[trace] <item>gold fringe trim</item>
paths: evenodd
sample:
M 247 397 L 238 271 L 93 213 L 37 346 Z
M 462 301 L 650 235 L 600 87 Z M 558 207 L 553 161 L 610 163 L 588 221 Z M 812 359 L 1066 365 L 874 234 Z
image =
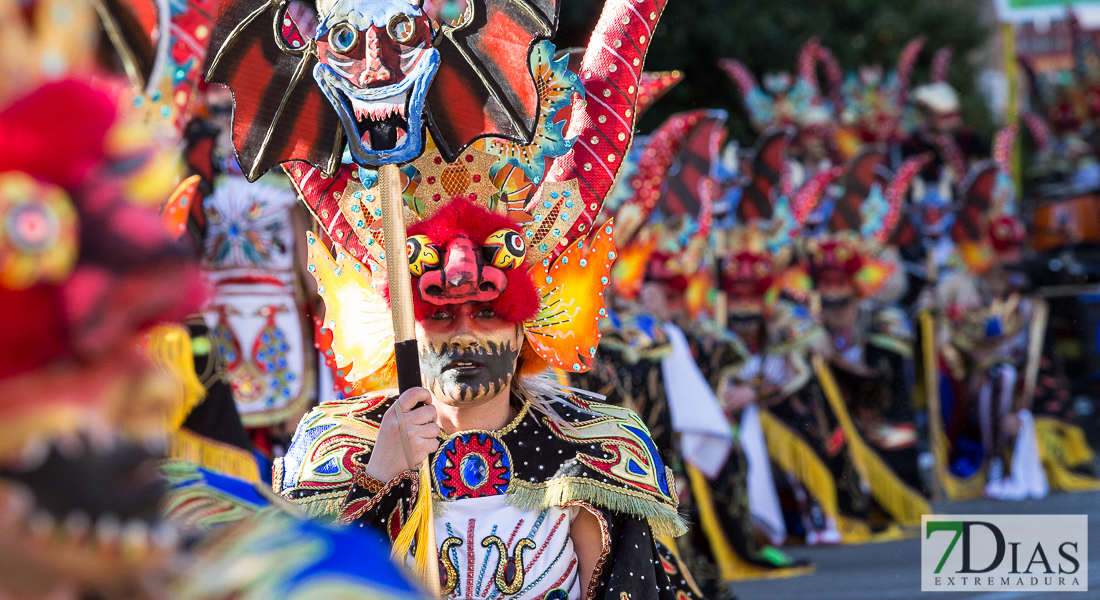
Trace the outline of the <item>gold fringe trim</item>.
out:
M 895 523 L 891 523 L 884 529 L 874 533 L 867 522 L 850 516 L 841 515 L 837 521 L 837 527 L 842 537 L 842 545 L 852 545 L 871 544 L 908 539 L 919 537 L 919 527 L 902 527 Z
M 1095 454 L 1086 441 L 1084 432 L 1080 427 L 1049 417 L 1035 417 L 1035 431 L 1038 441 L 1040 458 L 1052 490 L 1071 492 L 1100 490 L 1100 480 L 1083 474 L 1072 472 L 1072 468 L 1091 463 L 1095 460 Z
M 145 346 L 145 355 L 152 365 L 170 378 L 173 384 L 173 395 L 171 404 L 165 408 L 165 423 L 167 431 L 176 431 L 193 409 L 205 398 L 206 390 L 196 374 L 190 333 L 184 326 L 177 324 L 162 324 L 151 328 L 146 335 Z
M 252 454 L 246 450 L 203 437 L 185 429 L 180 429 L 171 436 L 170 457 L 181 459 L 224 474 L 255 483 L 261 480 L 258 466 Z
M 920 526 L 922 514 L 932 514 L 931 504 L 920 493 L 903 482 L 874 450 L 864 442 L 849 415 L 843 398 L 829 368 L 821 356 L 815 355 L 812 360 L 814 368 L 827 400 L 843 429 L 857 470 L 870 485 L 872 498 L 902 526 Z
M 950 473 L 947 466 L 949 454 L 949 444 L 946 434 L 939 395 L 939 368 L 935 346 L 935 323 L 930 310 L 922 309 L 919 315 L 921 331 L 925 402 L 929 417 L 930 444 L 935 459 L 934 496 L 938 498 L 944 495 L 950 501 L 975 499 L 981 497 L 986 483 L 986 475 L 984 469 L 968 478 L 958 477 Z
M 700 524 L 706 536 L 719 569 L 719 577 L 726 582 L 734 582 L 758 579 L 777 579 L 795 577 L 807 574 L 813 571 L 811 564 L 794 567 L 769 568 L 751 563 L 740 557 L 730 544 L 715 510 L 708 483 L 704 475 L 691 465 L 685 465 L 694 499 L 699 509 Z
M 825 516 L 836 519 L 839 515 L 836 486 L 832 474 L 810 446 L 791 428 L 766 410 L 760 412 L 761 423 L 769 455 L 783 471 L 794 475 L 819 504 Z
M 687 526 L 674 508 L 656 501 L 625 493 L 625 490 L 602 486 L 582 479 L 572 478 L 553 480 L 535 487 L 527 483 L 513 480 L 505 497 L 509 504 L 521 509 L 540 510 L 575 502 L 585 502 L 610 511 L 629 514 L 647 520 L 654 535 L 676 537 L 687 532 Z

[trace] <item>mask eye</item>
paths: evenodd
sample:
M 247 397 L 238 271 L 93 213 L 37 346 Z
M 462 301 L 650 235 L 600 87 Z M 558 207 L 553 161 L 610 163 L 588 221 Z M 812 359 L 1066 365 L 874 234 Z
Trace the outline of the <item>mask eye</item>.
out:
M 526 249 L 524 241 L 518 233 L 510 229 L 500 229 L 486 238 L 483 247 L 483 257 L 486 262 L 500 269 L 505 270 L 516 268 L 524 261 Z
M 393 40 L 401 44 L 406 44 L 412 40 L 416 33 L 416 25 L 415 20 L 405 13 L 398 13 L 391 18 L 387 26 L 387 32 Z
M 440 261 L 440 257 L 436 248 L 432 245 L 431 241 L 427 236 L 418 234 L 407 238 L 407 249 L 409 268 L 413 276 L 421 276 L 427 271 L 439 265 Z
M 328 38 L 329 43 L 335 51 L 341 54 L 348 54 L 356 47 L 359 40 L 359 30 L 347 23 L 340 23 L 334 27 L 329 31 Z

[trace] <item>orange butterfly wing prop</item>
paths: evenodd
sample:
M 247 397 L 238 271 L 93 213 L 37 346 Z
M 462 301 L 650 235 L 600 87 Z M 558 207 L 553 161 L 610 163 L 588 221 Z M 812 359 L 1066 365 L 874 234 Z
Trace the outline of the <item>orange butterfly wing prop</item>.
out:
M 377 372 L 393 360 L 394 337 L 390 307 L 384 295 L 375 288 L 371 271 L 348 252 L 338 243 L 334 242 L 335 260 L 311 231 L 307 233 L 308 268 L 318 283 L 318 292 L 324 301 L 326 309 L 324 326 L 333 331 L 331 347 L 337 366 L 346 373 L 343 378 L 352 386 Z
M 538 355 L 553 366 L 567 371 L 578 372 L 588 371 L 600 337 L 597 321 L 606 315 L 604 291 L 609 282 L 611 266 L 616 256 L 612 224 L 610 220 L 590 239 L 583 238 L 574 243 L 551 264 L 545 259 L 530 271 L 540 294 L 540 312 L 525 324 L 528 340 Z

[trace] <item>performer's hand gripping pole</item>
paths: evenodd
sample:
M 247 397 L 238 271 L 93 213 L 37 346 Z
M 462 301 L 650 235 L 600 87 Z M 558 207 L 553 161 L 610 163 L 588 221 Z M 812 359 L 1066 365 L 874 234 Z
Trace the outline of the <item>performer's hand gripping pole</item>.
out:
M 397 165 L 387 164 L 379 166 L 379 178 L 383 216 L 383 228 L 386 245 L 386 264 L 394 331 L 396 367 L 399 391 L 403 393 L 409 389 L 421 385 L 410 272 L 405 249 L 406 235 L 400 171 Z M 395 558 L 404 561 L 415 538 L 414 569 L 419 578 L 437 598 L 442 595 L 439 585 L 437 549 L 433 519 L 429 460 L 425 459 L 419 466 L 419 493 L 414 506 L 394 545 Z M 406 457 L 411 455 L 400 407 L 396 404 Z

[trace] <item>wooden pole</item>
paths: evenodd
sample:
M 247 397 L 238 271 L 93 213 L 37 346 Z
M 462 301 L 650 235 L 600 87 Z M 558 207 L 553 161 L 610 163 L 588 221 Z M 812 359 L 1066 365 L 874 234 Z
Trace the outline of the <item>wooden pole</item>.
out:
M 415 322 L 410 273 L 405 249 L 406 231 L 404 219 L 404 206 L 399 168 L 394 164 L 379 166 L 379 181 L 383 214 L 383 228 L 386 250 L 387 277 L 389 288 L 393 323 L 398 381 L 398 386 L 401 392 L 421 385 L 415 335 Z
M 1007 83 L 1006 126 L 1017 124 L 1019 111 L 1019 82 L 1015 43 L 1015 29 L 1013 23 L 1004 23 L 1001 25 L 1004 59 L 1004 71 Z M 1020 145 L 1020 136 L 1016 136 L 1013 142 L 1011 152 L 1011 168 L 1013 181 L 1017 190 L 1022 190 L 1022 167 Z
M 407 237 L 405 223 L 400 170 L 397 165 L 387 164 L 379 166 L 379 180 L 383 217 L 383 228 L 386 251 L 387 279 L 389 286 L 395 345 L 395 359 L 399 392 L 422 385 L 415 332 L 415 321 L 411 279 L 405 247 Z M 424 583 L 437 599 L 441 596 L 437 568 L 437 548 L 432 511 L 431 482 L 429 460 L 425 459 L 419 467 L 420 493 L 416 501 L 427 520 L 422 529 L 426 539 L 417 539 L 418 555 L 427 557 L 417 561 L 417 566 Z M 411 518 L 404 526 L 417 526 Z

